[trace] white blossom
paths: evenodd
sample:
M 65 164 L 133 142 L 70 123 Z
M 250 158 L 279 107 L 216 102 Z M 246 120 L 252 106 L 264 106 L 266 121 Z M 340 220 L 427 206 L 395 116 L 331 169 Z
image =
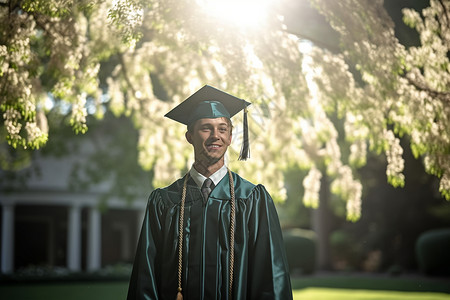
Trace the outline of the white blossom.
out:
M 322 173 L 314 167 L 309 170 L 308 175 L 304 178 L 303 182 L 304 192 L 303 202 L 307 207 L 318 208 L 319 204 L 319 194 L 321 183 Z

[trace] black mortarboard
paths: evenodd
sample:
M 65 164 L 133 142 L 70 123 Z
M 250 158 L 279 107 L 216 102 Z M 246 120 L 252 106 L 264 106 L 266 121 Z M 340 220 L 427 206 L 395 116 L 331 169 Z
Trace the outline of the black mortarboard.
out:
M 243 143 L 239 160 L 246 160 L 249 156 L 248 124 L 247 121 L 247 111 L 246 107 L 252 103 L 236 97 L 211 86 L 205 85 L 165 115 L 167 117 L 188 126 L 199 119 L 206 118 L 213 118 L 224 117 L 231 119 L 235 114 L 244 109 L 244 118 Z

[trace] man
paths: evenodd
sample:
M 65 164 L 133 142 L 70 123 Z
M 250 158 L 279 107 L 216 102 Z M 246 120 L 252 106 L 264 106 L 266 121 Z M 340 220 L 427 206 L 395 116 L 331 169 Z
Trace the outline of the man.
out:
M 167 187 L 153 191 L 150 196 L 139 241 L 128 293 L 128 299 L 180 299 L 189 300 L 240 299 L 272 299 L 287 300 L 292 299 L 292 294 L 285 252 L 278 218 L 273 201 L 264 186 L 252 184 L 229 170 L 224 163 L 224 157 L 232 138 L 231 117 L 250 103 L 209 86 L 204 86 L 165 116 L 187 125 L 186 139 L 194 148 L 195 161 L 189 172 L 182 178 Z M 245 137 L 244 142 L 249 143 Z

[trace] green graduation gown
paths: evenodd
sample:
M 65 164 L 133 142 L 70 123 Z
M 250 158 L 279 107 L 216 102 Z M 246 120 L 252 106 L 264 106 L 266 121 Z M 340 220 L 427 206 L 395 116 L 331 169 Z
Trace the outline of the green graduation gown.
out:
M 228 173 L 211 192 L 208 201 L 204 201 L 200 189 L 190 177 L 188 181 L 186 193 L 184 223 L 182 286 L 184 300 L 245 299 L 272 299 L 286 300 L 293 299 L 286 257 L 279 221 L 273 201 L 264 186 L 250 183 L 233 172 L 236 206 L 235 245 L 234 279 L 233 284 L 233 298 L 228 296 L 229 264 L 230 193 Z M 128 292 L 128 300 L 137 299 L 152 299 L 175 300 L 177 292 L 179 212 L 184 179 L 181 178 L 168 187 L 154 190 L 150 195 L 139 240 Z

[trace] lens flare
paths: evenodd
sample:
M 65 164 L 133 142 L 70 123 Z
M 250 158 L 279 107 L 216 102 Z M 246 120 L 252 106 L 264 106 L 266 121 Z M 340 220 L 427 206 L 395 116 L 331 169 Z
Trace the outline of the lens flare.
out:
M 217 19 L 218 22 L 224 22 L 227 24 L 237 26 L 243 28 L 256 28 L 264 24 L 271 5 L 272 0 L 197 0 L 198 5 L 209 15 Z

